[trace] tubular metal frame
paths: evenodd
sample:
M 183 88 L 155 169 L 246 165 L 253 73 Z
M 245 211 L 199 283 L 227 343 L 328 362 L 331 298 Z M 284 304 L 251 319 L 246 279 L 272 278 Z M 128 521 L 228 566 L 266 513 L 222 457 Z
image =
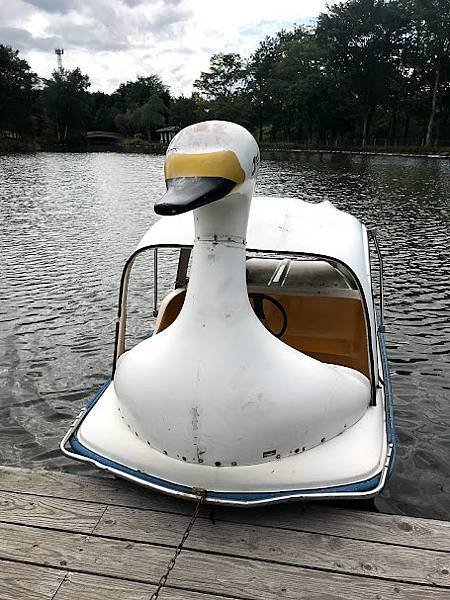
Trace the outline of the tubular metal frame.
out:
M 384 345 L 384 328 L 383 311 L 384 307 L 382 258 L 377 239 L 372 231 L 369 236 L 374 242 L 380 265 L 380 316 L 375 320 L 378 332 L 377 339 L 378 368 L 375 378 L 372 343 L 369 343 L 370 364 L 373 384 L 377 378 L 377 388 L 381 387 L 386 417 L 387 450 L 386 459 L 381 472 L 373 478 L 380 476 L 378 482 L 373 489 L 358 491 L 290 491 L 269 492 L 273 495 L 269 498 L 245 500 L 228 499 L 208 496 L 206 501 L 212 504 L 241 506 L 262 505 L 297 500 L 322 500 L 344 498 L 371 498 L 378 494 L 383 488 L 395 462 L 395 432 L 392 411 L 392 393 L 389 376 L 387 358 Z M 196 500 L 197 494 L 195 490 L 188 492 L 167 487 L 151 482 L 90 457 L 76 452 L 71 446 L 71 441 L 92 407 L 109 384 L 110 379 L 98 392 L 87 406 L 83 408 L 73 422 L 60 444 L 60 449 L 66 456 L 95 466 L 99 469 L 146 487 L 185 499 Z M 113 373 L 120 350 L 124 348 L 126 321 L 126 307 L 128 280 L 135 258 L 142 252 L 153 248 L 155 252 L 155 277 L 157 277 L 157 247 L 149 246 L 138 250 L 129 258 L 122 273 L 116 333 Z M 368 341 L 371 341 L 370 323 L 367 303 L 358 280 L 347 266 L 343 265 L 350 273 L 356 282 L 362 298 L 368 331 Z M 185 264 L 182 268 L 185 277 L 191 247 L 167 245 L 158 247 L 179 248 Z M 313 256 L 332 262 L 332 257 Z M 249 252 L 266 253 L 262 250 L 256 251 L 249 248 Z M 177 278 L 182 274 L 179 270 Z
M 378 260 L 379 272 L 379 320 L 378 331 L 385 333 L 384 314 L 384 273 L 383 260 L 376 232 L 375 230 L 368 230 L 368 237 L 369 241 L 373 241 L 377 255 Z

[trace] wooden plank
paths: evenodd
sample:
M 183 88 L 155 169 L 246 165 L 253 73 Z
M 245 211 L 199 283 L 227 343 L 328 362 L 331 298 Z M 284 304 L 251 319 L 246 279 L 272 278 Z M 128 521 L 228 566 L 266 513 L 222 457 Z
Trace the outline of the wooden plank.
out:
M 214 524 L 208 519 L 198 519 L 185 547 L 203 551 L 278 562 L 292 565 L 330 570 L 346 573 L 444 586 L 450 587 L 450 554 L 428 550 L 420 550 L 412 548 L 399 548 L 377 543 L 335 537 L 325 535 L 218 521 Z M 97 534 L 129 540 L 176 545 L 181 538 L 186 526 L 186 517 L 119 507 L 108 507 L 95 530 Z
M 92 537 L 85 535 L 11 524 L 0 524 L 0 559 L 68 569 L 90 572 L 153 582 L 158 580 L 173 553 L 174 549 Z
M 424 600 L 430 598 L 448 599 L 448 590 L 410 584 L 352 576 L 307 569 L 290 567 L 237 558 L 232 559 L 221 556 L 183 552 L 175 567 L 171 581 L 171 585 L 183 583 L 184 587 L 225 594 L 242 598 L 264 598 L 268 600 L 290 599 L 297 600 L 354 600 L 359 597 L 368 600 L 404 600 Z
M 0 561 L 0 600 L 53 600 L 55 593 L 63 580 L 65 575 L 65 571 L 50 569 L 14 562 L 4 561 Z
M 397 587 L 405 592 L 402 597 L 396 594 L 395 598 L 427 598 L 427 589 L 438 590 L 437 580 L 436 587 L 365 577 L 359 577 L 320 570 L 220 555 L 183 550 L 170 577 L 170 584 L 174 587 L 241 598 L 298 598 L 299 589 L 304 589 L 304 581 L 310 581 L 310 591 L 319 584 L 322 592 L 339 582 L 344 582 L 344 588 L 352 591 L 352 598 L 357 597 L 362 588 L 372 590 L 371 595 L 365 594 L 366 598 L 376 598 L 380 589 L 389 590 L 392 595 Z M 173 549 L 160 547 L 147 544 L 40 529 L 31 527 L 3 524 L 0 528 L 0 558 L 55 567 L 153 584 L 157 583 L 173 553 Z M 442 600 L 449 597 L 449 590 L 440 587 Z M 419 571 L 423 566 L 419 563 L 415 567 Z
M 53 600 L 148 600 L 155 589 L 156 585 L 147 584 L 81 573 L 69 573 L 60 589 L 59 589 Z M 159 600 L 224 600 L 224 596 L 205 594 L 181 589 L 165 588 L 160 592 Z
M 280 562 L 300 566 L 393 579 L 450 586 L 450 554 L 406 548 L 399 552 L 387 545 L 334 537 L 325 535 L 218 521 L 214 525 L 207 519 L 199 519 L 186 546 L 198 550 Z M 1 492 L 0 497 L 0 520 L 25 525 L 48 527 L 88 533 L 95 529 L 95 534 L 134 541 L 175 546 L 181 538 L 187 523 L 187 516 L 119 507 L 107 507 L 75 501 Z M 417 569 L 419 563 L 422 569 Z
M 219 595 L 215 589 L 214 595 L 174 588 L 170 579 L 168 587 L 162 589 L 159 600 L 224 600 L 224 598 L 242 598 L 256 600 L 282 598 L 294 598 L 298 600 L 354 600 L 359 597 L 369 600 L 436 600 L 448 600 L 447 591 L 407 584 L 370 580 L 317 572 L 298 572 L 294 581 L 292 594 L 284 585 L 280 586 L 281 591 L 280 596 L 276 596 L 276 589 L 270 589 L 268 595 L 249 595 L 244 573 L 239 568 L 237 574 L 241 579 L 236 586 L 238 595 Z M 81 573 L 70 573 L 53 600 L 148 600 L 156 586 L 146 584 Z M 234 573 L 228 568 L 226 575 L 234 581 Z M 216 576 L 212 573 L 213 578 L 207 585 L 215 587 Z M 264 577 L 276 575 L 270 569 Z M 249 579 L 253 574 L 251 568 L 248 573 Z M 211 575 L 209 568 L 205 576 Z M 270 588 L 275 588 L 272 582 Z
M 212 600 L 211 596 L 223 598 L 295 598 L 328 599 L 364 597 L 373 600 L 397 598 L 443 600 L 449 596 L 450 548 L 449 524 L 428 520 L 344 510 L 315 505 L 291 505 L 251 510 L 215 509 L 216 524 L 205 518 L 210 509 L 198 520 L 169 580 L 171 587 L 160 597 L 181 600 Z M 20 598 L 96 600 L 122 598 L 148 598 L 173 553 L 173 548 L 154 546 L 158 544 L 177 545 L 193 506 L 119 481 L 41 472 L 26 472 L 0 468 L 0 489 L 17 484 L 22 493 L 5 492 L 0 494 L 0 519 L 9 522 L 0 526 L 0 599 Z M 94 536 L 40 529 L 40 527 L 64 529 L 73 532 L 95 532 Z M 387 539 L 411 548 L 388 547 Z M 434 550 L 419 551 L 413 547 L 419 544 Z M 135 508 L 126 508 L 126 503 L 137 504 Z M 61 584 L 66 569 L 71 572 Z M 113 506 L 105 507 L 110 498 Z M 50 490 L 57 498 L 49 497 Z
M 192 503 L 176 499 L 144 488 L 122 480 L 100 475 L 92 476 L 82 476 L 54 471 L 0 467 L 0 490 L 13 492 L 28 493 L 49 497 L 73 499 L 97 503 L 119 505 L 158 510 L 172 511 L 182 514 L 190 514 L 192 510 Z
M 450 522 L 421 518 L 353 510 L 345 510 L 322 504 L 302 504 L 298 503 L 259 508 L 237 512 L 231 508 L 222 508 L 214 511 L 216 519 L 221 519 L 225 521 L 242 522 L 295 530 L 333 535 L 383 543 L 450 552 Z
M 83 532 L 87 533 L 92 531 L 106 509 L 106 505 L 88 503 L 70 500 L 46 497 L 29 494 L 22 494 L 0 491 L 0 522 L 24 524 L 49 528 Z
M 356 539 L 450 552 L 450 523 L 435 520 L 340 509 L 320 504 L 295 503 L 262 508 L 240 509 L 214 508 L 215 518 L 220 520 L 282 528 L 347 537 Z M 102 477 L 85 477 L 57 472 L 33 470 L 14 469 L 3 467 L 0 471 L 0 489 L 40 495 L 103 503 L 113 505 L 187 514 L 192 513 L 192 504 L 166 496 L 120 480 Z M 206 508 L 202 514 L 209 514 L 212 508 Z
M 0 600 L 18 600 L 22 599 L 35 600 L 112 600 L 116 598 L 122 600 L 148 600 L 157 586 L 79 573 L 74 573 L 16 562 L 0 561 Z M 219 596 L 169 588 L 161 592 L 160 600 L 223 600 L 224 596 Z

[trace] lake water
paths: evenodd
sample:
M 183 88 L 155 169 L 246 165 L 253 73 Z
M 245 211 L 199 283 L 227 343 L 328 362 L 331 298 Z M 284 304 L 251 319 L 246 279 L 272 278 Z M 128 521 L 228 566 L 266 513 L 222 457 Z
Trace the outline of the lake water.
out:
M 33 155 L 0 156 L 1 281 L 0 299 L 0 465 L 35 466 L 84 472 L 88 469 L 61 456 L 57 445 L 75 415 L 98 386 L 110 375 L 118 286 L 122 265 L 148 226 L 156 219 L 151 206 L 163 191 L 162 156 L 107 153 L 75 154 L 42 153 Z M 380 511 L 448 519 L 450 510 L 450 160 L 391 157 L 367 157 L 336 155 L 268 155 L 262 162 L 257 192 L 264 194 L 295 196 L 315 202 L 327 199 L 361 219 L 368 227 L 377 229 L 385 261 L 387 343 L 392 374 L 399 447 L 397 470 L 376 503 Z M 135 284 L 136 305 L 151 325 L 151 296 L 143 285 L 151 270 L 142 268 L 143 282 Z M 174 283 L 169 280 L 160 290 L 160 295 Z

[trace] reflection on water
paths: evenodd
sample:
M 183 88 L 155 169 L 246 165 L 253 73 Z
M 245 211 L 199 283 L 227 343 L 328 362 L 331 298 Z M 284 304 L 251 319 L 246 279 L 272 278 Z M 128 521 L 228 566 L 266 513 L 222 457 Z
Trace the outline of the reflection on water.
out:
M 118 283 L 123 264 L 148 226 L 156 219 L 151 206 L 163 191 L 162 156 L 113 154 L 61 154 L 43 153 L 35 155 L 0 156 L 0 202 L 2 263 L 0 297 L 0 464 L 35 465 L 81 471 L 86 468 L 61 457 L 57 445 L 72 419 L 89 396 L 110 373 Z M 327 199 L 363 220 L 369 227 L 377 229 L 385 259 L 387 343 L 392 373 L 399 444 L 397 470 L 377 504 L 379 510 L 448 519 L 450 503 L 450 287 L 449 213 L 450 162 L 445 160 L 381 157 L 290 155 L 270 155 L 262 162 L 258 193 L 285 195 L 316 201 Z M 151 254 L 139 265 L 131 285 L 131 338 L 141 334 L 136 316 L 144 316 L 145 328 L 152 329 L 152 292 L 143 284 L 151 281 L 151 259 Z M 159 297 L 174 284 L 161 278 Z M 175 257 L 159 257 L 165 272 Z

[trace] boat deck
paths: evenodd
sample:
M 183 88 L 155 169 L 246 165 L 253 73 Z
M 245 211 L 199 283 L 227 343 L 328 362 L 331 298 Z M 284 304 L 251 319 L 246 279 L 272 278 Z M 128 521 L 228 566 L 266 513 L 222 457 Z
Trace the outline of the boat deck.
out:
M 264 508 L 240 509 L 203 507 L 160 597 L 166 600 L 277 599 L 304 599 L 427 600 L 448 600 L 450 596 L 450 522 L 439 521 L 334 508 L 328 506 L 297 503 Z M 83 476 L 33 470 L 0 468 L 0 600 L 69 600 L 148 600 L 174 552 L 189 521 L 193 508 L 191 504 L 138 488 L 125 482 L 100 476 Z

